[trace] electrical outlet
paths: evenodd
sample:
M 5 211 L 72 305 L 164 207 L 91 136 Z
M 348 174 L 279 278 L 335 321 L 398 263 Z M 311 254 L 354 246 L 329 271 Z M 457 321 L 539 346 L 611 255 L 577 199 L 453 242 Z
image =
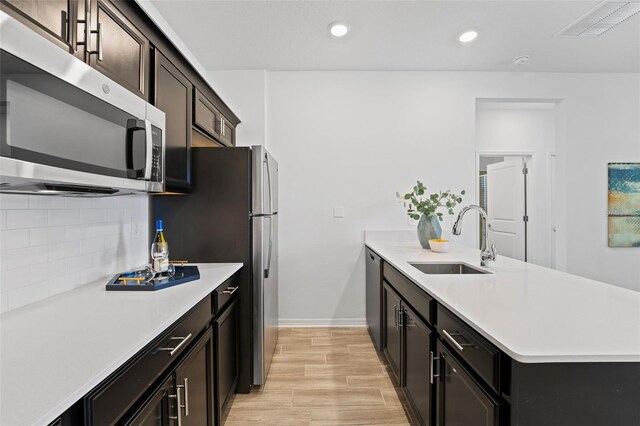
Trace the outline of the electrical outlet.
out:
M 134 217 L 130 217 L 129 220 L 130 226 L 131 238 L 137 238 L 141 237 L 141 225 Z
M 344 207 L 334 207 L 333 210 L 333 217 L 336 218 L 344 218 L 345 214 L 345 210 Z

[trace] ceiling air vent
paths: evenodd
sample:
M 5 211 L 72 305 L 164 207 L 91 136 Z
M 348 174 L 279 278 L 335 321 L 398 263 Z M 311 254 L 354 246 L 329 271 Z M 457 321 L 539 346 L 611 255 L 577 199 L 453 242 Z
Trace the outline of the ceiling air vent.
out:
M 631 2 L 611 1 L 603 1 L 573 22 L 568 25 L 553 37 L 565 36 L 572 37 L 596 37 L 600 36 L 609 30 L 636 14 L 640 13 L 640 2 L 636 1 Z

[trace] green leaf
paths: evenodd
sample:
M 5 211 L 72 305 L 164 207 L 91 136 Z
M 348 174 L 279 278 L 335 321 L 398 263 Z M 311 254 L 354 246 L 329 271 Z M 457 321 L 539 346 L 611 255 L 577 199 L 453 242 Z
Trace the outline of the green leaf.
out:
M 405 200 L 409 200 L 411 198 L 411 194 L 405 194 L 404 197 Z
M 461 193 L 461 195 L 465 195 L 465 190 L 462 190 Z

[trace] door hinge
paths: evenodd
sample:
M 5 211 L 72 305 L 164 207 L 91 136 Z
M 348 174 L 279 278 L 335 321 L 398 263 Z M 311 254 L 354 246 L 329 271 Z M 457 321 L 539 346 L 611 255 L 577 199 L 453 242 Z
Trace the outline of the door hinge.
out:
M 527 215 L 523 216 L 523 220 L 524 222 L 528 222 L 529 221 L 529 217 L 530 216 Z
M 522 171 L 524 175 L 527 175 L 528 173 L 528 168 L 526 167 L 524 167 Z

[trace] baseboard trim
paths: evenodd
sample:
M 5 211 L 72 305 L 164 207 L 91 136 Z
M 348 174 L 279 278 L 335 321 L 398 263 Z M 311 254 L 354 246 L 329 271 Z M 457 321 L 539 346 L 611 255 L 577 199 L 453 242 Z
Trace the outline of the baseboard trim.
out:
M 340 318 L 336 319 L 330 318 L 332 319 L 279 319 L 279 327 L 366 327 L 366 318 Z

